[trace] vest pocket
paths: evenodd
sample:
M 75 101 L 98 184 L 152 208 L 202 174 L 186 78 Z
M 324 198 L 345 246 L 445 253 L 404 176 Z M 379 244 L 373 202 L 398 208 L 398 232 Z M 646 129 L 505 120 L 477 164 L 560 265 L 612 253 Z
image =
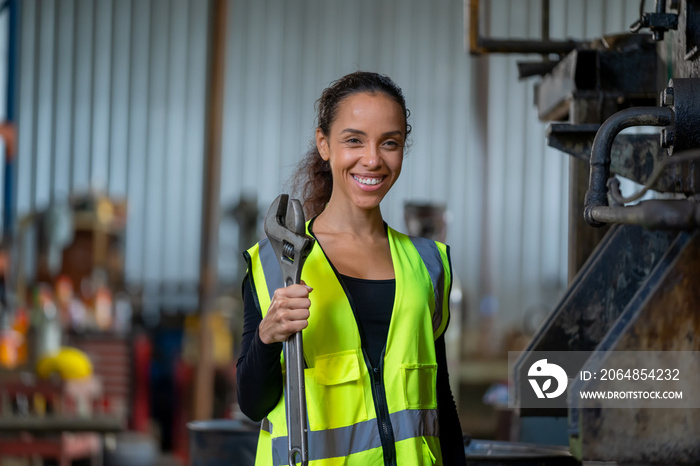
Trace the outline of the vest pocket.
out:
M 315 362 L 315 367 L 305 370 L 309 424 L 311 430 L 323 430 L 347 426 L 367 420 L 368 416 L 365 401 L 365 397 L 357 350 L 349 350 L 341 352 L 318 356 Z
M 401 368 L 402 372 L 403 382 L 404 397 L 407 409 L 437 409 L 436 390 L 437 364 L 402 364 Z

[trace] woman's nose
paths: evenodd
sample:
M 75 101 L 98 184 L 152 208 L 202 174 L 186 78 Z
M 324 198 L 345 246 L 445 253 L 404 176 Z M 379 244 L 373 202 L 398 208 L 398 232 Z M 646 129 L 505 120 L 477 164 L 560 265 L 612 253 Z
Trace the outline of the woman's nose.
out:
M 381 165 L 381 159 L 379 155 L 379 152 L 376 147 L 370 146 L 367 149 L 367 150 L 363 156 L 361 161 L 363 165 L 369 168 L 375 168 Z

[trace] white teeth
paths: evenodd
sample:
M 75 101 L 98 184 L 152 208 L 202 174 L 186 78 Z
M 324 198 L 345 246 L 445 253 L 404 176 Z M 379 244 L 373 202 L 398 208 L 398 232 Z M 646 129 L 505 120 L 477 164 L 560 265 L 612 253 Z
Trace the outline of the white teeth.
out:
M 361 183 L 365 185 L 371 186 L 379 184 L 382 180 L 382 178 L 364 178 L 356 176 L 353 176 L 354 179 Z

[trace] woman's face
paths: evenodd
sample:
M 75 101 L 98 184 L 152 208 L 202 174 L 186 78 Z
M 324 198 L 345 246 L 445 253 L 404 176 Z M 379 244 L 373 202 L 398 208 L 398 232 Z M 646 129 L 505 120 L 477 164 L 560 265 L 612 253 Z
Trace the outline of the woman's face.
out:
M 318 128 L 316 132 L 316 143 L 322 158 L 330 163 L 333 179 L 333 189 L 331 201 L 347 201 L 355 206 L 365 209 L 376 208 L 399 177 L 402 165 L 406 123 L 402 107 L 386 94 L 378 93 L 358 93 L 347 97 L 339 103 L 335 119 L 330 128 L 330 134 L 325 134 Z

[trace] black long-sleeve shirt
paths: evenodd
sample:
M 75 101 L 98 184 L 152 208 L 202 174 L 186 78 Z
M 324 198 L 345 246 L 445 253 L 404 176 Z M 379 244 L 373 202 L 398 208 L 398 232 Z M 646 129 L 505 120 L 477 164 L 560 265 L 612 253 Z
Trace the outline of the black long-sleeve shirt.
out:
M 254 420 L 260 420 L 272 410 L 282 395 L 283 384 L 280 357 L 282 343 L 265 344 L 259 339 L 258 328 L 262 318 L 262 314 L 256 303 L 250 282 L 247 277 L 243 283 L 244 313 L 244 328 L 241 346 L 241 353 L 237 363 L 238 401 L 242 412 Z M 395 280 L 385 280 L 371 281 L 341 276 L 344 285 L 355 305 L 357 312 L 356 316 L 361 334 L 364 349 L 372 365 L 377 365 L 386 342 L 393 303 Z M 436 341 L 438 418 L 440 433 L 440 441 L 444 465 L 465 465 L 465 459 L 462 432 L 456 408 L 449 384 L 444 337 L 440 336 Z

